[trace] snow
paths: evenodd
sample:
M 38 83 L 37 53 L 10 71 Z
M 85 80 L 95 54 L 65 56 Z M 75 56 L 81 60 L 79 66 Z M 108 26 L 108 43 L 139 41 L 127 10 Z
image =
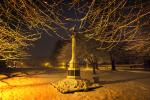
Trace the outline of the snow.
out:
M 13 73 L 14 77 L 9 78 L 8 79 L 6 75 L 0 75 L 0 100 L 69 100 L 73 99 L 80 100 L 150 100 L 150 72 L 141 71 L 123 71 L 125 70 L 117 71 L 99 71 L 98 74 L 100 78 L 100 83 L 102 87 L 86 92 L 77 92 L 73 93 L 65 94 L 60 93 L 60 92 L 50 84 L 66 78 L 66 73 L 63 69 L 63 71 L 58 70 L 53 70 L 51 69 L 50 71 L 40 70 L 34 70 L 26 72 L 21 72 Z M 81 77 L 92 81 L 92 71 L 88 70 L 85 70 L 81 72 Z

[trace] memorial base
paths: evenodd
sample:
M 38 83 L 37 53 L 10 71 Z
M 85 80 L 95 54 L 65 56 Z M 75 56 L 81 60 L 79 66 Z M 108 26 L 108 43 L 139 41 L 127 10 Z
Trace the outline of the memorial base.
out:
M 67 78 L 70 79 L 80 79 L 81 78 L 80 75 L 80 69 L 78 68 L 68 68 L 68 73 Z
M 82 79 L 70 79 L 66 78 L 68 79 L 64 79 L 53 84 L 52 84 L 59 92 L 64 93 L 81 92 L 79 91 L 89 91 L 89 90 L 101 87 L 100 84 L 94 84 L 89 81 L 90 80 Z

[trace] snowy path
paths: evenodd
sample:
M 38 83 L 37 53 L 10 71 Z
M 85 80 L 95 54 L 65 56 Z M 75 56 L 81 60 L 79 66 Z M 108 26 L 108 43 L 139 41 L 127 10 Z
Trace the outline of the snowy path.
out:
M 50 85 L 50 82 L 52 82 L 60 80 L 66 77 L 66 75 L 65 71 L 44 72 L 42 71 L 29 72 L 31 73 L 26 74 L 18 72 L 13 74 L 17 75 L 16 76 L 11 78 L 8 78 L 4 75 L 0 75 L 0 100 L 69 100 L 73 99 L 80 100 L 150 100 L 150 73 L 148 72 L 136 73 L 138 72 L 118 71 L 114 72 L 110 71 L 100 71 L 99 74 L 102 86 L 102 87 L 92 91 L 86 92 L 79 92 L 68 94 L 62 94 L 60 93 L 54 88 Z M 82 72 L 82 78 L 92 79 L 91 75 L 91 71 L 86 71 Z

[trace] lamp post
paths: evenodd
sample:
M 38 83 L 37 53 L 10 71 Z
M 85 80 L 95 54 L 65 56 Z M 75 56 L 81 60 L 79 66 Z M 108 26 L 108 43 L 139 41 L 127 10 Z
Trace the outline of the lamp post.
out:
M 73 30 L 72 34 L 72 38 L 71 36 L 72 40 L 72 57 L 69 63 L 68 72 L 67 78 L 72 79 L 80 79 L 80 68 L 78 66 L 76 58 L 76 34 Z

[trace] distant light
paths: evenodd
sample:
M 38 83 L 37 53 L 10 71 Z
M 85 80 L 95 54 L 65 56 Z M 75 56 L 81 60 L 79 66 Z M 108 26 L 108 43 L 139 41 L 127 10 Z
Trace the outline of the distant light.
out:
M 52 67 L 50 63 L 48 62 L 47 62 L 43 63 L 44 68 L 45 67 L 50 67 L 48 68 Z
M 47 3 L 49 2 L 44 1 L 44 3 L 48 4 Z
M 47 66 L 45 67 L 49 66 L 49 64 L 47 61 L 45 64 L 44 62 L 44 66 Z
M 21 64 L 22 65 L 24 65 L 23 61 Z

